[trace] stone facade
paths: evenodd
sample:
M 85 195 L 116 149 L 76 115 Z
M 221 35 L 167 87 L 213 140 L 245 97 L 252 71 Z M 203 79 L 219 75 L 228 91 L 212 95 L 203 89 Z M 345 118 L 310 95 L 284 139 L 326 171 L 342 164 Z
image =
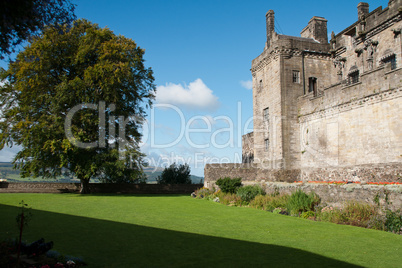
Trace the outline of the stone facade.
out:
M 248 143 L 242 147 L 248 150 L 242 154 L 249 156 L 242 162 L 247 162 L 251 159 L 267 168 L 288 170 L 310 168 L 334 168 L 384 164 L 391 163 L 399 166 L 402 162 L 402 113 L 400 112 L 402 91 L 402 11 L 401 0 L 392 0 L 384 10 L 381 6 L 370 13 L 368 3 L 358 3 L 358 21 L 336 35 L 333 32 L 328 43 L 327 20 L 321 17 L 313 17 L 302 31 L 300 37 L 280 35 L 274 32 L 274 11 L 270 10 L 267 14 L 267 41 L 263 53 L 252 61 L 254 119 L 253 146 Z
M 250 165 L 229 164 L 217 166 L 207 165 L 204 172 L 206 185 L 211 184 L 217 179 L 224 176 L 241 177 L 251 181 L 292 181 L 301 180 L 400 181 L 402 177 L 402 61 L 402 0 L 391 0 L 385 8 L 379 7 L 370 12 L 368 3 L 359 3 L 357 7 L 357 21 L 336 35 L 332 32 L 330 40 L 328 40 L 327 19 L 314 16 L 302 30 L 300 37 L 281 35 L 274 31 L 275 13 L 271 9 L 266 15 L 267 39 L 264 50 L 259 56 L 252 61 L 254 132 L 243 136 L 243 162 Z

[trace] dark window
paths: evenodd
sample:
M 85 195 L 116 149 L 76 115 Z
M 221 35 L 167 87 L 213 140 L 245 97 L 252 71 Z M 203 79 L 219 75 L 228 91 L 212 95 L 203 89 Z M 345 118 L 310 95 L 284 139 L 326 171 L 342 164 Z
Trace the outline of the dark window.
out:
M 396 59 L 395 54 L 389 57 L 385 60 L 382 62 L 386 63 L 390 63 L 391 65 L 391 70 L 393 70 L 397 68 L 396 61 Z
M 263 118 L 264 122 L 269 122 L 269 108 L 265 108 L 263 111 Z
M 269 147 L 269 140 L 267 137 L 264 141 L 265 149 L 265 151 L 268 151 Z
M 349 83 L 351 84 L 358 83 L 359 81 L 359 71 L 355 71 L 357 72 L 350 73 L 349 76 Z
M 293 71 L 293 83 L 300 83 L 300 72 L 298 71 Z
M 317 78 L 313 77 L 309 77 L 309 88 L 308 92 L 314 92 L 314 95 L 317 95 Z

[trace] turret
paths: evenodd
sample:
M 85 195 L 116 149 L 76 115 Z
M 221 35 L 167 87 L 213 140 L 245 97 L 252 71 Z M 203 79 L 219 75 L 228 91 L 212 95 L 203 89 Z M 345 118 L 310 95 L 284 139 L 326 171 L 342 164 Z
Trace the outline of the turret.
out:
M 367 15 L 368 13 L 369 15 L 369 4 L 364 2 L 360 2 L 357 7 L 358 11 L 358 20 L 364 20 L 364 19 Z

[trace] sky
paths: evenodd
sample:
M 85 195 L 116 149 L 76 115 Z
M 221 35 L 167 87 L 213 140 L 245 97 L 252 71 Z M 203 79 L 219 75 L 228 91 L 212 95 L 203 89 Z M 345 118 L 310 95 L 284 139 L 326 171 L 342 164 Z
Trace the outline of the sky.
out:
M 252 90 L 251 61 L 263 52 L 266 39 L 265 13 L 269 10 L 274 9 L 276 32 L 280 34 L 299 36 L 301 31 L 313 16 L 320 16 L 328 19 L 328 36 L 333 31 L 337 34 L 357 20 L 357 6 L 360 1 L 343 0 L 333 1 L 322 1 L 217 0 L 148 0 L 144 1 L 102 0 L 72 0 L 76 5 L 76 14 L 78 18 L 84 18 L 103 27 L 107 27 L 115 33 L 133 39 L 141 48 L 145 49 L 145 65 L 154 71 L 156 90 L 156 98 L 152 109 L 147 110 L 148 115 L 144 124 L 141 151 L 146 154 L 145 158 L 151 166 L 165 166 L 175 162 L 179 164 L 189 163 L 193 175 L 203 176 L 205 163 L 226 163 L 241 162 L 241 136 L 252 131 Z M 19 147 L 0 150 L 0 162 L 11 161 Z M 380 1 L 366 1 L 370 6 L 370 12 L 381 5 L 384 9 L 389 4 L 387 0 Z M 1 61 L 0 66 L 6 68 L 8 63 Z

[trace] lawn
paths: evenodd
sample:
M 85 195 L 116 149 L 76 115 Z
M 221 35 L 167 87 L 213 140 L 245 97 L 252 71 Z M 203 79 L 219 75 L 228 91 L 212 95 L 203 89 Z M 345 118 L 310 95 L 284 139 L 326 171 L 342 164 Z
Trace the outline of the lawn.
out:
M 84 196 L 73 194 L 0 194 L 0 239 L 17 237 L 15 218 L 18 213 L 18 203 L 22 200 L 33 208 L 33 217 L 22 239 L 31 242 L 42 237 L 47 241 L 54 241 L 55 249 L 61 253 L 81 257 L 92 267 L 360 267 L 400 267 L 402 260 L 402 236 L 390 233 L 349 226 L 345 226 L 274 214 L 250 208 L 228 207 L 211 201 L 194 199 L 187 196 L 167 195 L 90 195 Z

